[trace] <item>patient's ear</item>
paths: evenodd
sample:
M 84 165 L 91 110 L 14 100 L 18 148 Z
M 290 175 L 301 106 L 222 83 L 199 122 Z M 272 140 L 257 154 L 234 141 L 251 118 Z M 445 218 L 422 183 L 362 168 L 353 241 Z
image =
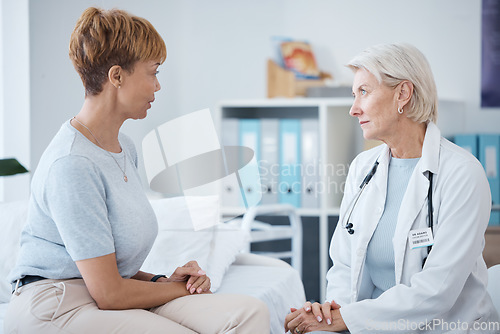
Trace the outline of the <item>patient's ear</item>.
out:
M 109 69 L 108 74 L 108 79 L 111 84 L 116 88 L 120 88 L 122 82 L 123 68 L 118 65 L 114 65 Z

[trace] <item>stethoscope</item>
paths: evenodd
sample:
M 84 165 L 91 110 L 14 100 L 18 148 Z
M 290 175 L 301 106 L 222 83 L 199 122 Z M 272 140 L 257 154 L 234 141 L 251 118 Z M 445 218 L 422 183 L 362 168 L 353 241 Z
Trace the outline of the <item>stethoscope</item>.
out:
M 365 177 L 360 185 L 357 193 L 353 200 L 351 201 L 350 208 L 346 217 L 345 223 L 344 227 L 350 235 L 354 235 L 354 226 L 350 219 L 353 212 L 359 199 L 365 188 L 376 173 L 379 163 L 377 158 L 370 171 Z M 428 226 L 431 230 L 431 233 L 433 233 L 433 218 L 432 191 L 433 177 L 433 173 L 429 171 L 428 180 L 429 178 L 429 184 L 427 200 L 428 204 Z M 427 254 L 429 254 L 433 246 L 431 245 L 427 247 Z M 422 268 L 427 258 L 426 256 L 423 261 Z

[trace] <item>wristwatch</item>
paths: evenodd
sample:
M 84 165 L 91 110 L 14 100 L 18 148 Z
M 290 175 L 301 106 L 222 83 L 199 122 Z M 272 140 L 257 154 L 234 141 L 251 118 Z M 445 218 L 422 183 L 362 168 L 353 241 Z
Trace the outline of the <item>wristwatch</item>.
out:
M 155 282 L 159 279 L 159 278 L 164 277 L 168 279 L 168 276 L 164 275 L 154 275 L 156 276 L 152 277 L 150 281 Z

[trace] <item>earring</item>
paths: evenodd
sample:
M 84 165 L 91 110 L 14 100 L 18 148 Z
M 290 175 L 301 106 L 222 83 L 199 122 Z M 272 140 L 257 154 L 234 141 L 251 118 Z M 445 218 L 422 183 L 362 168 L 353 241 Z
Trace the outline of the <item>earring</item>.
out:
M 403 114 L 404 111 L 402 107 L 400 109 L 399 106 L 397 110 L 399 114 Z

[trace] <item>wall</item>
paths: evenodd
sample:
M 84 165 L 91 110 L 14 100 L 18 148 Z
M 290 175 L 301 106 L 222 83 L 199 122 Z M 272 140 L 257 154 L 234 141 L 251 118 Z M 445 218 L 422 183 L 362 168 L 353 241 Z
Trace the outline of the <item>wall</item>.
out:
M 29 87 L 30 76 L 29 57 L 29 21 L 28 0 L 4 1 L 0 2 L 0 140 L 0 158 L 16 157 L 26 168 L 31 169 L 30 150 L 30 110 Z M 21 174 L 12 176 L 0 178 L 0 201 L 26 199 L 29 195 L 30 174 Z
M 5 147 L 4 132 L 5 123 L 4 118 L 4 113 L 5 108 L 4 99 L 4 74 L 3 67 L 4 61 L 3 50 L 4 52 L 3 24 L 0 23 L 0 132 L 0 157 L 5 157 L 4 148 Z M 4 180 L 0 178 L 0 201 L 4 201 Z M 3 23 L 3 15 L 4 11 L 3 7 L 3 3 L 4 2 L 0 1 L 0 18 Z
M 67 56 L 68 38 L 82 10 L 92 4 L 106 8 L 119 7 L 149 19 L 165 39 L 168 50 L 168 59 L 161 68 L 159 77 L 162 87 L 146 121 L 128 121 L 122 129 L 133 138 L 139 147 L 142 138 L 152 127 L 180 115 L 206 107 L 214 110 L 221 99 L 264 98 L 266 93 L 265 61 L 274 54 L 270 40 L 272 36 L 288 36 L 308 40 L 313 44 L 321 69 L 332 73 L 339 82 L 350 83 L 353 75 L 342 66 L 353 56 L 369 45 L 385 42 L 404 41 L 414 44 L 426 54 L 434 71 L 440 98 L 462 100 L 465 115 L 455 117 L 454 108 L 448 110 L 442 126 L 466 132 L 480 131 L 499 132 L 500 109 L 480 110 L 480 44 L 481 0 L 377 0 L 277 0 L 273 1 L 195 0 L 178 1 L 144 0 L 140 1 L 128 0 L 75 1 L 55 0 L 29 0 L 29 61 L 30 123 L 31 127 L 30 154 L 31 166 L 35 167 L 43 151 L 62 123 L 78 112 L 83 101 L 82 85 Z

